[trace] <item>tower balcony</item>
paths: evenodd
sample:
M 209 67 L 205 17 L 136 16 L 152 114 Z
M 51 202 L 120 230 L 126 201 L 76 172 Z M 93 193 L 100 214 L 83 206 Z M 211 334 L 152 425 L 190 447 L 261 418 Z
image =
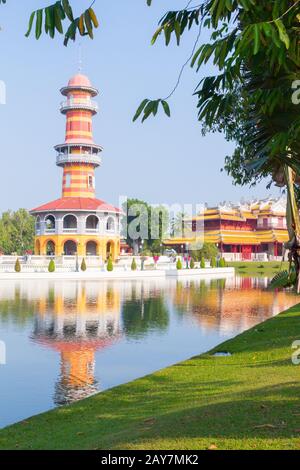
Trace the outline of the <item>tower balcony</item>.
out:
M 62 102 L 60 106 L 60 110 L 62 114 L 66 114 L 68 111 L 75 110 L 86 110 L 90 111 L 94 114 L 96 114 L 97 113 L 99 109 L 98 104 L 94 101 L 89 99 L 85 100 L 81 100 L 69 98 L 65 101 Z
M 82 163 L 91 164 L 95 166 L 95 167 L 99 167 L 101 164 L 102 160 L 99 154 L 97 153 L 59 153 L 56 158 L 56 165 L 58 166 L 62 166 L 62 168 L 65 164 L 72 163 Z

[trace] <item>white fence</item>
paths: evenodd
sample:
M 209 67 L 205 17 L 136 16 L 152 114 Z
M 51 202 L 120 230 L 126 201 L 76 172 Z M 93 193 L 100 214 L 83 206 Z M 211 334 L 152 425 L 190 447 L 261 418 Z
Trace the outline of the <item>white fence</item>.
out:
M 261 262 L 274 261 L 278 261 L 276 262 L 282 261 L 282 256 L 278 256 L 270 255 L 266 253 L 258 253 L 254 254 L 254 253 L 249 254 L 249 259 L 244 257 L 242 253 L 223 253 L 222 255 L 224 259 L 228 262 L 241 261 L 245 262 L 254 261 Z M 283 258 L 287 259 L 287 252 Z

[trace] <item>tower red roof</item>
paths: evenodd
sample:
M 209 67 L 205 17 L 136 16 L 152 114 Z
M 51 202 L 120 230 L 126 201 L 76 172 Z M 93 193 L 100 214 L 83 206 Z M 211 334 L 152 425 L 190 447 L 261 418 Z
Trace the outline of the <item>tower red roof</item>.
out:
M 117 208 L 109 204 L 104 201 L 94 198 L 70 197 L 66 197 L 57 199 L 48 203 L 31 210 L 32 213 L 37 212 L 63 211 L 69 210 L 72 211 L 78 210 L 87 211 L 95 211 L 108 212 L 121 213 L 120 209 Z
M 88 77 L 85 75 L 79 73 L 75 75 L 69 80 L 68 85 L 69 87 L 73 87 L 77 86 L 82 87 L 80 86 L 86 87 L 90 87 L 92 86 L 90 81 Z

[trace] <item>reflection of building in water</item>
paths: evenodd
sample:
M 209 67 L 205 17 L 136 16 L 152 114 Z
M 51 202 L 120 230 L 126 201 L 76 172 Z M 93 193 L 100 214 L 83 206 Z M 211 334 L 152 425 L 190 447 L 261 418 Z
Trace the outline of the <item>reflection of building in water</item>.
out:
M 107 347 L 117 340 L 121 336 L 120 319 L 121 304 L 119 290 L 105 283 L 91 284 L 71 283 L 65 284 L 61 283 L 54 286 L 52 290 L 48 291 L 46 296 L 39 295 L 38 304 L 38 313 L 36 317 L 34 331 L 32 337 L 34 341 L 58 351 L 61 356 L 61 371 L 60 378 L 56 385 L 54 402 L 58 405 L 72 402 L 90 395 L 96 392 L 98 388 L 94 377 L 95 361 L 95 352 Z
M 237 278 L 195 282 L 193 281 L 182 281 L 178 282 L 174 294 L 174 305 L 176 306 L 178 313 L 192 316 L 197 323 L 205 330 L 217 330 L 223 333 L 232 333 L 250 328 L 256 324 L 265 320 L 271 316 L 275 315 L 285 310 L 298 302 L 297 296 L 293 294 L 287 295 L 287 292 L 271 291 L 264 289 L 268 281 L 265 279 L 251 278 Z

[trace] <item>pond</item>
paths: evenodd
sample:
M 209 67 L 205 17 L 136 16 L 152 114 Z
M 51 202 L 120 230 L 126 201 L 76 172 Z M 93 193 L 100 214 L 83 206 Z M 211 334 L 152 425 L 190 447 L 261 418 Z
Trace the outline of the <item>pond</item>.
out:
M 0 285 L 0 340 L 6 351 L 6 363 L 0 366 L 0 428 L 7 425 L 57 406 L 75 401 L 102 390 L 121 384 L 206 351 L 223 341 L 297 303 L 299 298 L 290 292 L 273 292 L 266 289 L 268 282 L 266 278 L 235 277 L 225 279 L 193 280 L 95 281 L 2 281 Z

